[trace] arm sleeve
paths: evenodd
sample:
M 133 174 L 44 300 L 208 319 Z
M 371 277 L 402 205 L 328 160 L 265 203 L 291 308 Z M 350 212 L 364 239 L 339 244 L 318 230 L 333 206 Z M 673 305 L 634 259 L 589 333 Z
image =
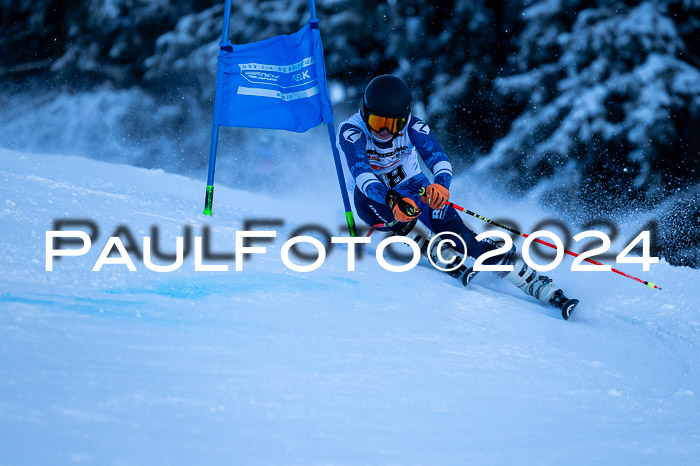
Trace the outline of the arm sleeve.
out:
M 346 123 L 341 126 L 338 136 L 339 145 L 346 158 L 347 164 L 350 171 L 355 180 L 357 186 L 363 194 L 374 200 L 383 204 L 386 202 L 387 188 L 373 172 L 367 158 L 366 147 L 366 137 L 360 129 L 353 125 Z
M 452 167 L 446 155 L 430 130 L 429 126 L 420 119 L 416 117 L 412 117 L 409 123 L 408 136 L 428 168 L 434 174 L 435 182 L 449 189 L 452 179 Z

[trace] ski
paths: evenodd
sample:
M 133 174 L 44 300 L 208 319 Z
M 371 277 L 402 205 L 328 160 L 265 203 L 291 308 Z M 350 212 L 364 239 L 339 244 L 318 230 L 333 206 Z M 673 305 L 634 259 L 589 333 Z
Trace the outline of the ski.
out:
M 544 304 L 548 304 L 561 311 L 562 319 L 568 320 L 579 303 L 579 299 L 570 299 L 566 297 L 561 289 L 556 289 L 551 297 L 540 299 L 540 293 L 548 287 L 553 287 L 554 285 L 549 277 L 540 275 L 522 262 L 518 265 L 514 248 L 502 258 L 501 264 L 515 264 L 514 269 L 521 271 L 516 276 L 511 272 L 501 272 L 501 277 L 514 275 L 514 279 L 510 280 L 517 287 L 529 295 L 534 297 Z M 462 259 L 462 255 L 447 245 L 442 246 L 442 252 L 449 252 L 450 257 L 444 260 L 436 250 L 427 250 L 432 236 L 429 230 L 421 224 L 423 228 L 414 228 L 404 236 L 414 240 L 419 247 L 421 254 L 429 258 L 434 264 L 455 259 Z M 461 282 L 464 287 L 468 286 L 479 273 L 473 267 L 462 264 L 456 269 L 444 272 Z M 548 297 L 550 291 L 543 295 Z
M 574 310 L 579 303 L 579 299 L 569 299 L 562 305 L 561 309 L 561 313 L 564 320 L 568 320 Z
M 468 286 L 469 284 L 473 279 L 479 272 L 473 269 L 473 267 L 468 267 L 464 272 L 461 277 L 461 280 L 464 287 Z

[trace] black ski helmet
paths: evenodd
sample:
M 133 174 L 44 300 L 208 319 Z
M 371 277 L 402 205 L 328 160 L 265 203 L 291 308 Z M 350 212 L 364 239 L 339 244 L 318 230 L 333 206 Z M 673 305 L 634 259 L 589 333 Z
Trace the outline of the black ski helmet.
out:
M 410 90 L 408 86 L 403 79 L 393 75 L 382 75 L 373 79 L 366 87 L 363 98 L 363 115 L 366 119 L 368 114 L 372 114 L 387 117 L 407 117 L 411 113 L 412 105 L 412 98 Z

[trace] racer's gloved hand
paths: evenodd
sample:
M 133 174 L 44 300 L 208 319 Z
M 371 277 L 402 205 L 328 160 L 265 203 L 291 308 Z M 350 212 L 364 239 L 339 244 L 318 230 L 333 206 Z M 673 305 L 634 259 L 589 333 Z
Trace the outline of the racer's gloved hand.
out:
M 392 209 L 394 217 L 398 222 L 405 223 L 409 222 L 419 216 L 421 212 L 414 201 L 407 197 L 403 197 L 397 192 L 393 190 L 389 190 L 387 193 L 386 200 L 387 205 Z
M 445 187 L 437 183 L 433 183 L 425 188 L 425 192 L 422 196 L 423 201 L 433 210 L 437 210 L 441 209 L 449 198 L 449 190 Z

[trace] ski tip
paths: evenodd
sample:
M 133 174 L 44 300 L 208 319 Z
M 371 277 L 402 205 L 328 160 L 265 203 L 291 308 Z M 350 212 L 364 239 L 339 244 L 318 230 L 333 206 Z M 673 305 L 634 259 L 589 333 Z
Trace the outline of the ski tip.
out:
M 462 277 L 462 283 L 464 287 L 468 286 L 472 279 L 476 276 L 478 272 L 473 270 L 474 269 L 470 268 L 465 271 L 465 272 Z
M 579 303 L 579 299 L 568 299 L 562 307 L 561 313 L 564 320 L 568 320 L 571 315 L 573 311 Z

